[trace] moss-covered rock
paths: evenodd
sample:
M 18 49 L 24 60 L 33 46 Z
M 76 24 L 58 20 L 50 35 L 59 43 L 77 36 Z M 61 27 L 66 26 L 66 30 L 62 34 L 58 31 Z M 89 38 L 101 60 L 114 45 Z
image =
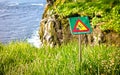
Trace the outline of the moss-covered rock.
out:
M 68 19 L 69 17 L 78 16 L 88 16 L 90 20 L 93 30 L 92 34 L 82 35 L 83 41 L 83 43 L 89 44 L 93 45 L 103 43 L 108 43 L 113 45 L 117 45 L 120 46 L 120 34 L 119 29 L 120 31 L 119 24 L 119 19 L 116 23 L 115 22 L 116 26 L 113 25 L 114 22 L 114 21 L 120 17 L 119 15 L 118 8 L 119 7 L 118 4 L 113 6 L 112 4 L 112 6 L 108 4 L 104 4 L 101 2 L 89 3 L 91 2 L 86 3 L 80 2 L 75 2 L 71 0 L 72 1 L 66 0 L 47 0 L 47 2 L 43 15 L 42 19 L 40 23 L 40 29 L 39 31 L 40 39 L 44 45 L 50 46 L 61 45 L 62 43 L 66 43 L 70 41 L 73 37 L 77 37 L 78 36 L 71 35 L 70 30 Z M 108 25 L 108 24 L 112 24 L 112 25 Z M 115 13 L 115 18 L 114 16 Z M 112 16 L 107 16 L 110 15 Z M 106 28 L 107 27 L 109 28 Z

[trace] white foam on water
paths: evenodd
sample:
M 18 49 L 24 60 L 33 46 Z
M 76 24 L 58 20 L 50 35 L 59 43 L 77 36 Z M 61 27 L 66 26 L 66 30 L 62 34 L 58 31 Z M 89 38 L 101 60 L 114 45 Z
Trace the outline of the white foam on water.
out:
M 8 3 L 8 6 L 18 6 L 20 4 L 18 3 Z
M 32 4 L 30 5 L 37 6 L 44 6 L 44 4 Z
M 28 42 L 34 46 L 38 48 L 39 48 L 43 45 L 42 44 L 39 37 L 38 31 L 35 31 L 31 37 L 32 38 L 27 39 Z

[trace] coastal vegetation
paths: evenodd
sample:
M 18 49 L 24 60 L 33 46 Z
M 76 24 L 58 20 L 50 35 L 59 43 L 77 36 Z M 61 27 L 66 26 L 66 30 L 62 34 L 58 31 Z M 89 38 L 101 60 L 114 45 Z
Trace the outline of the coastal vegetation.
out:
M 68 17 L 66 18 L 77 16 L 89 16 L 91 21 L 91 23 L 93 27 L 97 25 L 100 25 L 100 28 L 103 30 L 111 30 L 116 32 L 120 34 L 120 0 L 56 0 L 55 4 L 54 2 L 54 7 L 51 8 L 55 10 L 54 14 L 55 13 L 57 13 L 57 14 L 61 16 L 59 17 Z
M 70 43 L 65 45 L 65 44 L 58 47 L 53 48 L 49 47 L 36 48 L 29 44 L 25 42 L 13 42 L 6 45 L 0 44 L 0 75 L 80 75 L 80 73 L 79 69 L 82 69 L 82 75 L 104 75 L 119 75 L 120 71 L 120 48 L 118 47 L 101 45 L 99 46 L 91 46 L 83 47 L 82 45 L 83 54 L 82 59 L 83 57 L 82 66 L 82 67 L 79 66 L 78 55 L 78 42 L 73 41 L 75 42 L 70 42 Z
M 81 72 L 82 74 L 83 75 L 119 75 L 120 71 L 120 41 L 120 37 L 119 39 L 120 33 L 120 1 L 118 0 L 67 0 L 46 0 L 49 1 L 53 1 L 52 3 L 48 2 L 48 3 L 45 9 L 42 19 L 39 32 L 40 38 L 43 44 L 43 47 L 39 48 L 37 48 L 33 46 L 26 42 L 11 42 L 8 44 L 0 44 L 0 75 L 80 75 Z M 80 66 L 80 63 L 78 59 L 78 53 L 79 48 L 78 43 L 76 39 L 78 37 L 71 35 L 69 25 L 68 19 L 67 18 L 71 17 L 75 17 L 77 16 L 88 16 L 90 20 L 93 30 L 92 34 L 85 35 L 90 42 L 89 41 L 86 47 L 83 43 L 82 48 L 83 52 L 82 53 L 82 66 Z M 98 27 L 96 26 L 100 26 L 100 31 L 99 28 L 95 30 L 94 29 Z

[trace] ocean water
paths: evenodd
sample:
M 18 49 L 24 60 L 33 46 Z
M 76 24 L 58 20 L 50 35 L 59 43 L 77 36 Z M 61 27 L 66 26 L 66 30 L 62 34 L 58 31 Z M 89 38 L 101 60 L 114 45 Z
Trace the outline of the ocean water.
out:
M 20 40 L 24 41 L 25 40 L 37 46 L 37 48 L 40 43 L 39 37 L 38 35 L 38 31 L 40 23 L 41 17 L 42 16 L 45 4 L 45 0 L 39 0 L 39 2 L 33 2 L 28 0 L 28 3 L 27 1 L 25 2 L 19 2 L 15 1 L 11 2 L 6 0 L 5 1 L 1 1 L 0 4 L 0 42 L 5 43 L 9 43 L 11 41 L 17 41 L 15 40 L 20 41 Z

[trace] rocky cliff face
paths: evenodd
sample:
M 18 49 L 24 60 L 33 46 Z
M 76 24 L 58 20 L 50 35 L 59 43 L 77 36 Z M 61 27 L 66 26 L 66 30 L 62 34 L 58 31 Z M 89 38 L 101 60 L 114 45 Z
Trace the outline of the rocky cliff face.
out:
M 77 36 L 71 35 L 69 25 L 68 19 L 65 17 L 61 17 L 57 14 L 53 12 L 54 10 L 52 9 L 53 3 L 54 5 L 55 0 L 47 0 L 47 2 L 43 15 L 42 19 L 40 23 L 40 27 L 39 31 L 40 39 L 43 44 L 44 45 L 54 47 L 56 45 L 61 45 L 62 43 L 66 43 L 70 41 L 73 37 L 76 38 L 77 38 Z M 89 44 L 93 45 L 107 42 L 107 43 L 116 45 L 120 46 L 120 35 L 111 31 L 107 30 L 109 31 L 101 31 L 99 27 L 99 24 L 98 26 L 96 25 L 97 26 L 93 28 L 93 30 L 92 34 L 82 35 L 82 39 L 84 40 L 83 43 Z
M 69 24 L 67 19 L 63 19 L 61 20 L 57 14 L 53 14 L 53 10 L 49 8 L 52 6 L 53 2 L 54 1 L 51 1 L 47 0 L 47 2 L 43 15 L 42 19 L 40 23 L 40 28 L 39 32 L 40 38 L 43 44 L 49 46 L 53 47 L 53 46 L 57 45 L 61 45 L 64 41 L 64 43 L 68 41 L 68 38 L 69 40 L 71 36 L 69 28 Z

